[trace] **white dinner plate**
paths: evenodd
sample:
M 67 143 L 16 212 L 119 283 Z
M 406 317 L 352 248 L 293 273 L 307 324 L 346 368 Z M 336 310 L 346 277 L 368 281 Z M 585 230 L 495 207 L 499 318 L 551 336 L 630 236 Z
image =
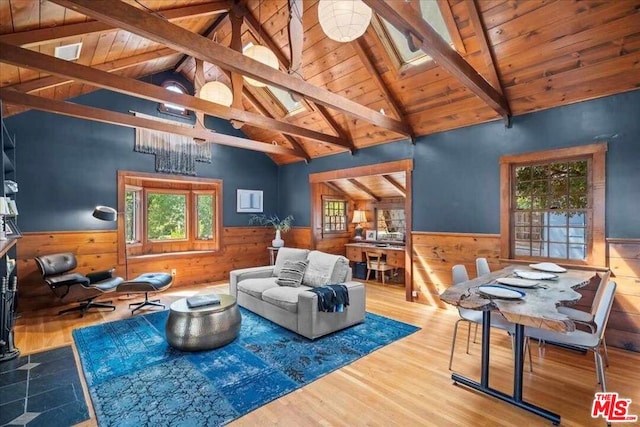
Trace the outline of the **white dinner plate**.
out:
M 530 264 L 529 267 L 541 271 L 555 273 L 563 273 L 567 271 L 568 270 L 554 263 L 547 262 L 543 262 L 543 263 L 534 264 Z
M 495 279 L 498 283 L 511 286 L 525 288 L 531 288 L 538 287 L 540 284 L 534 281 L 519 278 L 505 277 L 503 278 L 499 278 Z
M 524 279 L 535 280 L 550 280 L 558 277 L 554 274 L 543 272 L 537 272 L 518 270 L 514 270 L 514 273 L 519 277 Z
M 478 287 L 478 291 L 480 295 L 485 296 L 492 298 L 505 299 L 519 299 L 523 298 L 526 294 L 521 291 L 507 288 L 502 286 L 492 285 L 482 285 Z

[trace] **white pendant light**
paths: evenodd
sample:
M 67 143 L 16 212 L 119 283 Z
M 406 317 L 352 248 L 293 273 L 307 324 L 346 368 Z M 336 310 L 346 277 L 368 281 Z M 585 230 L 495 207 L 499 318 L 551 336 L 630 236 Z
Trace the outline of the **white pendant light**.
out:
M 228 107 L 232 105 L 233 101 L 233 96 L 232 92 L 228 86 L 223 83 L 219 81 L 211 81 L 204 84 L 200 90 L 199 97 L 202 99 L 222 105 Z
M 279 66 L 278 58 L 276 56 L 273 51 L 266 47 L 261 45 L 250 45 L 243 51 L 244 55 L 270 67 L 277 70 Z M 251 78 L 245 76 L 244 78 L 246 82 L 256 87 L 265 87 L 266 84 Z
M 354 40 L 364 34 L 372 18 L 372 10 L 360 0 L 320 0 L 318 6 L 318 16 L 319 22 L 325 34 L 331 39 L 340 42 L 349 42 Z

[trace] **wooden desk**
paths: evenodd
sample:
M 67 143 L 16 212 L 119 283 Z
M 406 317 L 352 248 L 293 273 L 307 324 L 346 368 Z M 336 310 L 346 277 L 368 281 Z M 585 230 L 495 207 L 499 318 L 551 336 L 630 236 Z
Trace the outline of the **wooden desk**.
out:
M 522 300 L 509 301 L 505 300 L 483 298 L 477 291 L 480 285 L 493 282 L 496 278 L 512 276 L 514 269 L 532 270 L 525 266 L 512 266 L 450 287 L 439 296 L 442 301 L 459 307 L 483 311 L 482 335 L 481 374 L 480 383 L 455 373 L 451 377 L 454 383 L 459 383 L 533 413 L 550 421 L 557 426 L 560 422 L 561 416 L 525 401 L 523 397 L 524 333 L 525 325 L 560 332 L 567 332 L 575 330 L 575 323 L 565 315 L 557 312 L 557 306 L 578 301 L 582 295 L 574 290 L 586 286 L 596 273 L 591 271 L 577 270 L 569 270 L 564 273 L 557 273 L 558 278 L 552 281 L 540 280 L 545 288 L 533 288 L 519 289 L 527 294 Z M 489 386 L 490 329 L 490 319 L 492 310 L 497 310 L 508 320 L 515 324 L 513 395 L 504 393 Z
M 387 265 L 399 268 L 405 268 L 405 246 L 387 246 L 381 247 L 371 243 L 349 243 L 345 244 L 346 250 L 346 256 L 350 261 L 357 262 L 366 262 L 366 257 L 365 252 L 370 251 L 382 252 L 386 257 Z

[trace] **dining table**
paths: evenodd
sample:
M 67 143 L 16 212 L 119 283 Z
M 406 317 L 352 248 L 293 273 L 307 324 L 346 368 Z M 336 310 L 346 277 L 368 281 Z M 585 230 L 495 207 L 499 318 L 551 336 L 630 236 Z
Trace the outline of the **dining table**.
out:
M 483 311 L 482 330 L 481 373 L 479 382 L 453 372 L 451 377 L 455 384 L 461 384 L 490 396 L 501 400 L 542 417 L 558 426 L 561 417 L 557 414 L 528 402 L 523 399 L 523 376 L 525 327 L 535 327 L 563 333 L 575 331 L 575 323 L 565 315 L 558 312 L 557 306 L 574 304 L 583 296 L 575 290 L 588 285 L 593 277 L 597 275 L 595 271 L 572 269 L 567 269 L 563 272 L 545 273 L 527 266 L 519 265 L 511 265 L 500 270 L 451 286 L 440 295 L 440 299 L 446 303 L 463 308 Z M 489 382 L 490 332 L 491 316 L 492 312 L 498 312 L 514 325 L 514 356 L 513 391 L 511 395 L 490 387 Z M 547 277 L 533 280 L 522 279 L 522 276 L 533 277 Z M 500 295 L 505 288 L 507 293 L 510 298 L 506 299 Z M 497 289 L 483 287 L 483 285 L 499 287 L 496 292 L 488 292 Z M 519 283 L 518 286 L 506 285 L 499 282 Z

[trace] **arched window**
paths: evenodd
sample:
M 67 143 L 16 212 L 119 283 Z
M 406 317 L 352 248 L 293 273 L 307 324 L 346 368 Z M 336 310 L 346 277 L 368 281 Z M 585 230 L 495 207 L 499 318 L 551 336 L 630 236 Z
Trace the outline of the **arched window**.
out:
M 189 116 L 190 112 L 183 107 L 174 104 L 164 103 L 159 103 L 158 110 L 162 112 L 182 116 Z M 175 93 L 188 94 L 187 89 L 183 85 L 176 81 L 168 80 L 163 83 L 162 85 L 165 89 Z

